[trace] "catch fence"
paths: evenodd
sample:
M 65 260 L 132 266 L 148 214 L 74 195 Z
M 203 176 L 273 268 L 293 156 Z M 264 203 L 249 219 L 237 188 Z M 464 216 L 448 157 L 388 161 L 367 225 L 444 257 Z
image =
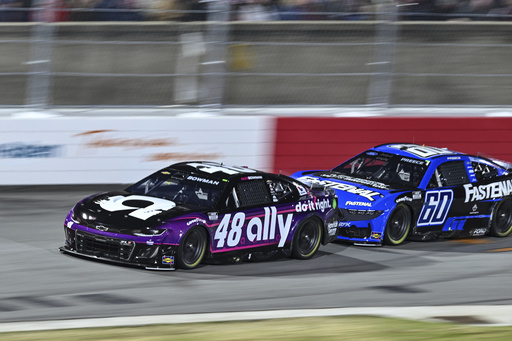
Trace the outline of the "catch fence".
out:
M 370 12 L 347 13 L 299 12 L 287 11 L 288 20 L 236 21 L 233 4 L 226 1 L 211 1 L 203 11 L 167 11 L 176 14 L 202 14 L 201 20 L 77 21 L 57 22 L 48 20 L 48 8 L 30 9 L 36 21 L 0 23 L 0 106 L 42 108 L 77 107 L 97 108 L 106 107 L 138 108 L 143 107 L 287 107 L 291 106 L 312 107 L 378 107 L 452 106 L 465 107 L 512 106 L 512 70 L 509 59 L 512 55 L 511 16 L 506 14 L 450 16 L 408 12 L 390 2 L 383 1 L 381 6 Z

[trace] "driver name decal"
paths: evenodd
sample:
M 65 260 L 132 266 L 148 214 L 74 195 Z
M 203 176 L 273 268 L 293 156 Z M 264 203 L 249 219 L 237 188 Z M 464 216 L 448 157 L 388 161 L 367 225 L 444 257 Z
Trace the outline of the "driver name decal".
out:
M 220 183 L 219 181 L 208 179 L 202 178 L 195 176 L 189 176 L 188 175 L 187 180 L 195 181 L 208 184 L 215 185 L 219 185 Z

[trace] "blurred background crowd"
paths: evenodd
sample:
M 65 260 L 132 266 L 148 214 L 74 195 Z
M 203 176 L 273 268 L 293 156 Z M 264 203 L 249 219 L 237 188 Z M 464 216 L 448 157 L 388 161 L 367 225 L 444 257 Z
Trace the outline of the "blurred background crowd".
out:
M 230 3 L 231 20 L 242 21 L 297 20 L 371 20 L 385 6 L 391 4 L 396 7 L 401 19 L 412 20 L 488 19 L 495 20 L 506 19 L 512 12 L 512 0 L 0 0 L 0 21 L 9 22 L 42 20 L 34 13 L 46 12 L 45 21 L 160 21 L 195 21 L 206 20 L 209 3 L 215 1 L 224 1 Z

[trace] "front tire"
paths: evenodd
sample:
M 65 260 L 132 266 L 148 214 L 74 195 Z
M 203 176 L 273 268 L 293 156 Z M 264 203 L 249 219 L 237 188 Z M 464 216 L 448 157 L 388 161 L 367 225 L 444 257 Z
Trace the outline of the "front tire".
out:
M 178 268 L 189 270 L 196 268 L 202 261 L 204 257 L 206 252 L 207 242 L 207 235 L 203 228 L 198 227 L 194 227 L 186 233 L 179 245 L 178 249 L 176 262 Z
M 396 246 L 402 243 L 407 237 L 409 233 L 411 226 L 411 213 L 408 207 L 403 204 L 399 204 L 392 212 L 388 219 L 385 229 L 384 236 L 384 242 L 389 245 Z
M 512 200 L 506 199 L 500 202 L 496 207 L 493 213 L 490 230 L 492 236 L 499 237 L 505 237 L 509 235 L 512 231 Z
M 304 260 L 312 258 L 319 248 L 322 235 L 322 227 L 320 223 L 315 219 L 310 218 L 301 223 L 297 229 L 294 234 L 292 249 L 292 257 L 296 259 Z

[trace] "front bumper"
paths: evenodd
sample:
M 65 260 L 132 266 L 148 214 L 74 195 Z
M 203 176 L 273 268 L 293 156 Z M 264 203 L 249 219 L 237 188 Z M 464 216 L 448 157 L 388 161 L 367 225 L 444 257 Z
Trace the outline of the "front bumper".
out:
M 364 224 L 360 224 L 363 223 L 359 221 L 357 222 L 340 222 L 339 226 L 337 230 L 337 239 L 340 240 L 351 242 L 355 244 L 381 244 L 383 239 L 383 231 L 380 229 L 375 229 L 370 222 L 365 222 Z
M 59 248 L 61 252 L 79 256 L 108 262 L 157 270 L 175 270 L 175 259 L 177 246 L 160 244 L 136 242 L 127 236 L 119 237 L 114 237 L 99 235 L 77 229 L 77 230 L 65 227 L 66 240 L 65 245 Z

